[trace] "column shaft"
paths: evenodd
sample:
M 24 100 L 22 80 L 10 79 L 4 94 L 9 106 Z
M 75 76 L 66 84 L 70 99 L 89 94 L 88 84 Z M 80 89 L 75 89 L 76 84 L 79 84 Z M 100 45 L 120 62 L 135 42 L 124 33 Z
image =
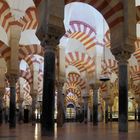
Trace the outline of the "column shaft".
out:
M 138 122 L 140 122 L 140 104 L 138 104 Z
M 110 106 L 110 120 L 112 123 L 112 106 Z
M 55 53 L 53 49 L 53 46 L 48 46 L 50 47 L 48 49 L 46 45 L 44 56 L 44 75 L 43 80 L 44 78 L 43 87 L 43 95 L 42 112 L 42 135 L 46 135 L 51 136 L 49 135 L 54 135 L 54 107 L 55 91 Z
M 35 123 L 35 115 L 36 103 L 36 95 L 32 95 L 32 125 L 36 124 Z
M 10 102 L 9 115 L 9 127 L 11 128 L 15 128 L 16 126 L 16 91 L 15 87 L 10 87 Z
M 18 121 L 20 124 L 23 120 L 23 115 L 22 111 L 23 113 L 22 105 L 23 101 L 20 101 L 19 104 L 19 112 Z
M 127 61 L 125 62 L 119 62 L 119 131 L 123 132 L 127 132 L 128 130 L 128 80 L 127 65 Z
M 2 104 L 3 101 L 1 97 L 0 98 L 0 126 L 3 122 L 3 102 Z
M 105 105 L 105 123 L 108 123 L 108 104 L 106 100 Z
M 93 94 L 93 125 L 98 125 L 98 88 L 96 89 L 94 89 Z
M 63 83 L 59 82 L 61 83 L 58 83 L 58 88 L 57 86 L 58 91 L 57 98 L 57 112 L 58 110 L 57 119 L 57 125 L 58 127 L 62 127 L 64 123 L 64 101 L 62 91 L 63 93 L 62 89 L 63 87 Z

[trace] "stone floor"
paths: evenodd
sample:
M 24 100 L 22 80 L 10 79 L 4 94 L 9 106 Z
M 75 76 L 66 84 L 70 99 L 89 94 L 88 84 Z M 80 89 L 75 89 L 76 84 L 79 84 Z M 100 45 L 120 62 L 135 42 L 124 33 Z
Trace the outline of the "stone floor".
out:
M 3 124 L 5 125 L 0 126 L 0 140 L 140 140 L 140 123 L 136 122 L 129 122 L 129 132 L 127 133 L 119 133 L 118 130 L 118 126 L 117 122 L 115 122 L 106 124 L 100 122 L 98 126 L 93 126 L 92 123 L 88 123 L 87 125 L 83 123 L 65 123 L 65 124 L 62 128 L 56 129 L 56 125 L 55 128 L 55 133 L 54 137 L 41 137 L 40 132 L 40 124 L 35 124 L 37 125 L 33 126 L 30 124 L 25 124 L 17 125 L 16 129 L 10 129 L 9 130 L 8 125 Z

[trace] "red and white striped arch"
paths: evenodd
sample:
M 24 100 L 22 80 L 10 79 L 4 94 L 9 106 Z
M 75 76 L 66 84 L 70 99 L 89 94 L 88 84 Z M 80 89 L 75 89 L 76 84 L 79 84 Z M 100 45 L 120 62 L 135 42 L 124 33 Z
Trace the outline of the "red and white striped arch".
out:
M 24 78 L 27 82 L 28 81 L 29 84 L 31 85 L 33 82 L 33 78 L 31 73 L 28 69 L 27 71 L 20 70 L 20 77 Z
M 42 47 L 41 46 L 41 45 L 34 44 L 32 45 L 20 45 L 19 48 L 20 46 L 19 51 L 19 59 L 23 59 L 29 55 L 37 54 L 41 56 L 43 56 L 44 52 Z
M 7 46 L 1 41 L 0 42 L 0 55 L 6 60 L 4 61 L 8 61 L 10 58 L 11 48 Z
M 107 92 L 107 86 L 103 81 L 100 87 L 100 90 L 102 93 Z
M 8 32 L 10 22 L 12 21 L 12 16 L 10 10 L 10 8 L 8 4 L 5 0 L 1 0 L 0 3 L 0 23 L 3 28 L 4 28 L 5 32 Z
M 86 83 L 85 82 L 78 73 L 72 72 L 71 71 L 68 75 L 67 79 L 67 83 L 73 83 L 73 85 L 75 85 L 80 86 L 81 90 L 86 88 Z
M 123 22 L 124 19 L 123 14 L 123 5 L 121 1 L 119 0 L 87 0 L 89 1 L 85 0 L 81 0 L 80 2 L 86 3 L 92 6 L 98 10 L 104 17 L 109 25 L 110 28 L 112 28 L 119 24 Z M 75 1 L 79 2 L 79 0 L 65 0 L 66 5 L 67 4 L 73 2 L 77 2 Z
M 30 29 L 36 29 L 38 25 L 37 16 L 37 14 L 36 7 L 30 7 L 26 10 L 25 15 L 24 17 L 19 19 L 20 20 L 16 20 L 14 19 L 9 22 L 9 26 L 8 26 L 7 31 L 7 33 L 10 28 L 10 26 L 15 25 L 16 25 L 22 28 L 22 31 Z
M 18 20 L 15 20 L 12 16 L 11 11 L 10 13 L 10 8 L 7 2 L 3 0 L 1 0 L 0 3 L 0 22 L 1 26 L 5 29 L 6 32 L 8 32 L 10 28 L 10 26 L 14 25 L 18 25 L 18 26 L 22 27 L 23 32 L 25 30 L 32 29 L 36 29 L 38 24 L 37 18 L 37 14 L 36 7 L 30 7 L 26 10 L 25 15 L 22 19 Z
M 110 42 L 110 30 L 108 30 L 105 34 L 103 40 L 105 44 L 105 47 L 110 48 L 111 47 Z
M 72 94 L 74 95 L 67 95 L 65 99 L 67 105 L 70 101 L 71 102 L 75 105 L 78 103 L 78 99 L 76 95 Z
M 73 83 L 66 83 L 66 95 L 70 93 L 76 94 L 79 99 L 81 96 L 81 89 L 78 87 L 80 86 L 78 86 Z
M 102 73 L 111 75 L 112 72 L 116 72 L 114 73 L 118 74 L 118 65 L 116 60 L 111 59 L 107 59 L 102 61 L 102 66 L 101 64 L 102 68 L 102 71 L 103 69 Z
M 76 52 L 69 52 L 68 55 L 67 53 L 65 57 L 66 61 L 66 67 L 68 67 L 68 65 L 72 65 L 78 68 L 80 72 L 87 71 L 89 73 L 93 73 L 95 69 L 95 65 L 94 61 L 91 57 L 84 53 Z
M 3 51 L 1 54 L 5 60 L 6 61 L 10 60 L 11 56 L 11 49 L 12 48 L 8 47 L 4 50 Z
M 130 70 L 129 68 L 130 72 L 130 75 L 134 82 L 138 81 L 137 82 L 140 80 L 140 66 L 136 65 L 134 66 L 130 66 Z
M 140 94 L 140 89 L 138 85 L 133 84 L 132 89 L 134 90 L 135 94 L 135 95 Z
M 66 33 L 64 36 L 66 37 L 75 39 L 80 41 L 85 47 L 87 51 L 91 48 L 92 48 L 97 44 L 98 44 L 97 40 L 96 39 L 96 33 L 95 29 L 86 23 L 85 23 L 81 21 L 70 21 L 70 28 Z
M 30 105 L 31 105 L 32 101 L 31 103 L 32 99 L 30 95 L 30 84 L 29 86 L 28 82 L 25 82 L 23 90 L 24 98 L 24 102 L 25 102 Z
M 23 24 L 23 30 L 22 28 L 23 32 L 25 30 L 32 29 L 36 29 L 38 24 L 37 17 L 37 11 L 36 7 L 31 7 L 27 9 L 25 15 L 20 22 Z
M 28 55 L 24 60 L 26 61 L 31 70 L 33 69 L 33 65 L 36 64 L 40 65 L 40 61 L 38 61 L 38 59 L 33 55 Z
M 139 64 L 140 64 L 140 39 L 137 39 L 135 42 L 135 50 L 134 55 L 136 58 Z

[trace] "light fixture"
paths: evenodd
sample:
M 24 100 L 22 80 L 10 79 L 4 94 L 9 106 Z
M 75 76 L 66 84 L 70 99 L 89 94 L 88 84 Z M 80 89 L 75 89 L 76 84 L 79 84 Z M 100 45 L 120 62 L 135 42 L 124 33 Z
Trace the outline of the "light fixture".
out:
M 107 68 L 105 72 L 104 70 L 104 74 L 101 74 L 99 78 L 99 80 L 105 82 L 111 79 L 109 77 L 107 74 Z M 103 49 L 103 58 L 102 63 L 103 61 L 103 65 L 105 65 L 105 44 L 104 42 Z M 105 22 L 103 17 L 103 39 L 104 37 L 104 30 L 105 32 L 104 28 L 106 28 L 104 26 Z

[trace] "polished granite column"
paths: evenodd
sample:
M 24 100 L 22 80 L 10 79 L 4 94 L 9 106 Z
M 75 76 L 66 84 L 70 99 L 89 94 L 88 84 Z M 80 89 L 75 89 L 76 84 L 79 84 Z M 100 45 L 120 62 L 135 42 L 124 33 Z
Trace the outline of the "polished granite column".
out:
M 4 89 L 0 89 L 0 126 L 3 122 L 3 98 L 5 91 L 5 87 Z
M 93 85 L 92 84 L 93 94 L 93 125 L 98 125 L 98 93 L 99 85 L 97 84 Z
M 127 132 L 128 130 L 128 79 L 127 64 L 127 60 L 122 58 L 118 63 L 119 71 L 119 131 L 122 132 Z
M 22 114 L 23 110 L 23 107 L 22 109 L 23 100 L 25 99 L 20 98 L 18 102 L 19 104 L 19 112 L 18 119 L 18 123 L 21 124 L 23 120 L 23 112 Z
M 34 93 L 31 95 L 32 99 L 32 125 L 35 125 L 35 112 L 37 99 L 37 95 L 38 94 Z
M 83 96 L 84 104 L 84 123 L 86 124 L 88 120 L 88 96 L 86 95 L 87 96 Z
M 2 100 L 3 96 L 0 95 L 0 126 L 3 122 L 3 98 Z M 1 94 L 1 93 L 0 92 L 0 94 Z
M 138 117 L 138 122 L 140 122 L 140 102 L 138 105 L 138 116 L 137 119 Z
M 58 127 L 62 127 L 64 123 L 64 105 L 63 92 L 63 88 L 64 82 L 62 81 L 57 81 L 56 85 L 57 85 L 58 92 L 57 93 L 57 113 L 58 111 L 57 116 L 57 125 Z
M 108 123 L 108 103 L 109 102 L 105 101 L 105 123 Z
M 15 128 L 16 126 L 16 89 L 17 75 L 15 74 L 10 74 L 6 76 L 8 77 L 7 78 L 9 82 L 10 86 L 10 100 L 9 115 L 9 128 Z
M 54 112 L 55 94 L 55 45 L 57 45 L 53 43 L 56 43 L 53 41 L 56 41 L 52 39 L 53 37 L 52 38 L 48 38 L 48 40 L 44 40 L 44 43 L 43 41 L 42 45 L 44 48 L 44 68 L 43 85 L 43 94 L 42 111 L 41 123 L 42 125 L 42 135 L 45 136 L 53 136 L 54 134 Z
M 112 122 L 112 106 L 109 106 L 110 110 L 110 122 Z

